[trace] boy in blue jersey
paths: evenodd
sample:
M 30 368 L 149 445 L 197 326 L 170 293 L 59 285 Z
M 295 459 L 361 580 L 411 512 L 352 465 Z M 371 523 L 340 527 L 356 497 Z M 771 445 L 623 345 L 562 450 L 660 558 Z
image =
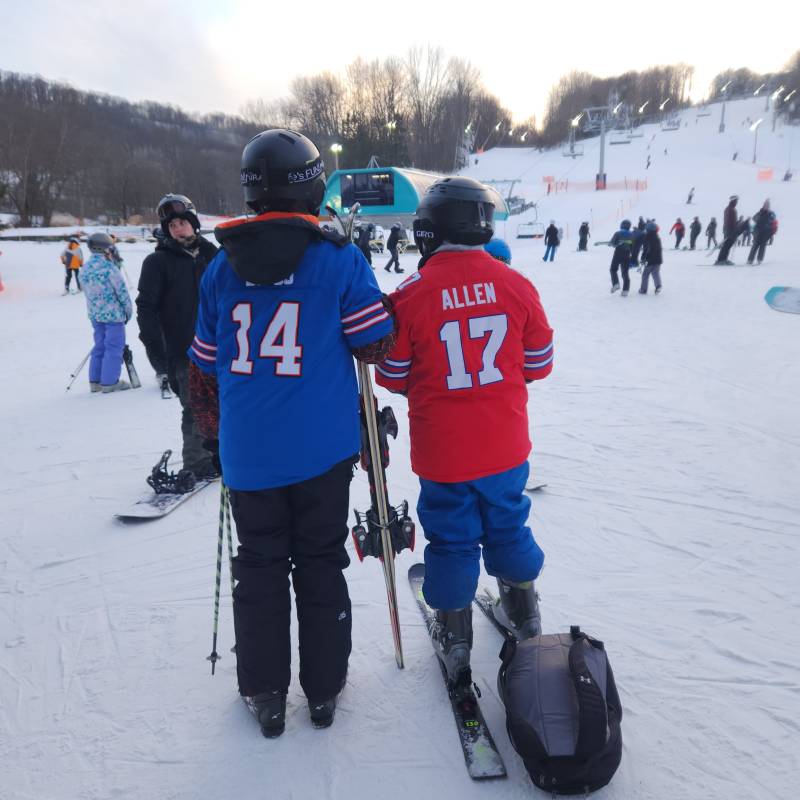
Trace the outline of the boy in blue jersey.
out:
M 189 351 L 192 404 L 201 431 L 218 456 L 231 499 L 240 545 L 232 568 L 237 583 L 233 597 L 239 691 L 269 738 L 282 734 L 290 675 L 290 572 L 296 600 L 299 628 L 300 678 L 316 728 L 332 724 L 337 697 L 344 685 L 351 646 L 351 607 L 343 571 L 350 562 L 345 549 L 352 470 L 360 449 L 359 402 L 353 357 L 377 364 L 394 344 L 393 325 L 369 265 L 354 245 L 319 228 L 317 216 L 325 191 L 325 169 L 316 146 L 303 135 L 278 128 L 260 133 L 243 149 L 241 176 L 246 201 L 258 216 L 230 220 L 214 231 L 223 249 L 203 274 L 195 339 Z

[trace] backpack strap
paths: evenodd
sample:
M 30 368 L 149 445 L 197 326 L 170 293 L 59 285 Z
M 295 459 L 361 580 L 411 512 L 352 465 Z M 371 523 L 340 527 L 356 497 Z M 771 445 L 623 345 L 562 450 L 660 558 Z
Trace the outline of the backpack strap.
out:
M 514 658 L 516 651 L 518 642 L 515 636 L 508 631 L 503 631 L 504 641 L 499 655 L 502 663 L 498 673 L 498 690 L 503 704 L 506 705 L 506 690 L 505 692 L 507 670 Z
M 608 721 L 606 700 L 588 668 L 584 654 L 584 648 L 586 643 L 602 651 L 604 650 L 603 643 L 581 632 L 579 626 L 572 626 L 570 630 L 573 641 L 569 651 L 569 667 L 578 700 L 579 713 L 578 726 L 578 737 L 575 754 L 577 758 L 586 759 L 600 751 L 606 742 Z

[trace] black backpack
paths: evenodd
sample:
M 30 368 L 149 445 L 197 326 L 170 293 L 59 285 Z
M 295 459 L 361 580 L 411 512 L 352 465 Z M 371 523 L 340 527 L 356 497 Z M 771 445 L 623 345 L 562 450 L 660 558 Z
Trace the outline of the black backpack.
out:
M 523 760 L 532 780 L 537 787 L 557 795 L 581 794 L 601 788 L 610 781 L 620 763 L 622 743 L 620 723 L 622 710 L 612 671 L 602 642 L 590 637 L 574 625 L 568 634 L 544 635 L 519 642 L 509 633 L 500 655 L 502 662 L 498 677 L 499 694 L 506 708 L 507 730 L 512 744 Z

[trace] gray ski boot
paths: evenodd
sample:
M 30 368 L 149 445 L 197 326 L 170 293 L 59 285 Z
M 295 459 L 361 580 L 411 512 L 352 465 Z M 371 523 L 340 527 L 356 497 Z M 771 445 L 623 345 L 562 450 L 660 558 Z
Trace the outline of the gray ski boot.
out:
M 497 577 L 499 593 L 499 601 L 494 605 L 493 613 L 499 622 L 516 633 L 518 639 L 522 640 L 538 636 L 541 632 L 541 620 L 538 605 L 538 596 L 535 590 L 533 580 L 522 583 L 513 583 Z
M 451 688 L 471 685 L 470 654 L 473 639 L 472 626 L 472 606 L 461 609 L 451 610 L 435 610 L 436 622 L 431 631 L 434 647 L 446 670 L 449 684 Z

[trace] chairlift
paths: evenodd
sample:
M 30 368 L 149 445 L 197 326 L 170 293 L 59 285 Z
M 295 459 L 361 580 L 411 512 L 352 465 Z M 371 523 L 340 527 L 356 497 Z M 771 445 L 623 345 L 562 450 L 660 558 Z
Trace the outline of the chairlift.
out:
M 680 117 L 675 119 L 669 119 L 662 122 L 661 126 L 661 130 L 665 132 L 680 130 L 681 126 L 681 121 Z
M 626 135 L 629 140 L 636 138 L 640 138 L 644 136 L 643 132 L 635 130 L 629 130 Z
M 620 137 L 618 134 L 616 137 L 612 137 L 609 141 L 609 145 L 627 145 L 631 144 L 631 139 L 627 137 L 627 135 Z
M 713 111 L 707 110 L 703 110 L 705 111 L 698 111 L 696 114 L 697 118 L 711 116 L 712 112 Z
M 516 238 L 520 239 L 533 238 L 544 238 L 545 232 L 544 224 L 539 222 L 532 222 L 530 223 L 522 223 L 517 226 L 517 231 Z

